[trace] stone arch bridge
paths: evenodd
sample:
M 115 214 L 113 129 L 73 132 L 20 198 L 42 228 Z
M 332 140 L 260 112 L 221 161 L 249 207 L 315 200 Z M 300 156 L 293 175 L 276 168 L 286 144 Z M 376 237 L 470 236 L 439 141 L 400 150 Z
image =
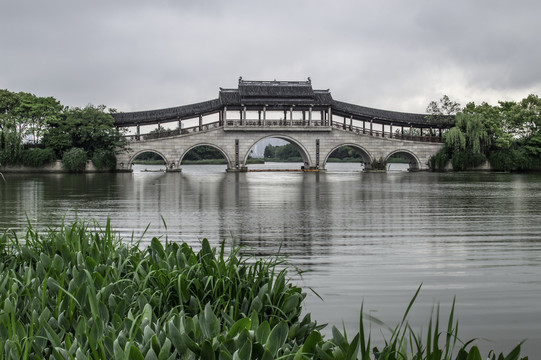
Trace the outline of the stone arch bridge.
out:
M 288 141 L 298 150 L 303 159 L 304 169 L 324 170 L 331 152 L 343 146 L 351 146 L 361 154 L 365 169 L 370 169 L 375 161 L 386 160 L 394 154 L 401 154 L 409 159 L 409 170 L 427 170 L 429 158 L 442 148 L 442 132 L 452 125 L 453 119 L 449 117 L 431 118 L 424 114 L 401 113 L 364 107 L 334 100 L 328 90 L 312 90 L 311 81 L 245 81 L 240 78 L 237 89 L 220 89 L 219 98 L 200 103 L 159 110 L 114 114 L 116 127 L 129 127 L 132 133 L 129 137 L 129 150 L 117 154 L 117 171 L 130 170 L 134 159 L 143 152 L 154 152 L 162 156 L 169 171 L 178 171 L 185 154 L 195 147 L 206 145 L 218 149 L 226 159 L 228 171 L 243 171 L 247 169 L 246 161 L 256 143 L 266 138 L 278 138 Z M 145 128 L 153 131 L 145 132 Z

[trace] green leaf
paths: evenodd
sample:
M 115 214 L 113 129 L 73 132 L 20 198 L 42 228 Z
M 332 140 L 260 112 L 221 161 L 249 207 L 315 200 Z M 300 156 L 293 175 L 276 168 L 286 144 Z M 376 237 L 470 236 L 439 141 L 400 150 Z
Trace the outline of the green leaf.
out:
M 161 257 L 161 259 L 165 258 L 165 254 L 164 249 L 160 241 L 155 237 L 153 237 L 151 241 L 151 245 L 150 246 L 151 250 L 157 254 L 160 259 Z
M 179 330 L 174 324 L 173 320 L 170 320 L 168 324 L 169 336 L 175 348 L 179 355 L 183 355 L 186 351 L 187 350 L 187 346 L 184 342 L 183 343 L 182 336 Z
M 251 322 L 252 322 L 250 318 L 243 318 L 234 323 L 228 334 L 228 338 L 233 338 L 238 334 L 244 329 L 249 330 L 251 326 Z
M 220 331 L 220 323 L 218 319 L 212 310 L 210 303 L 205 304 L 205 309 L 201 316 L 200 324 L 204 337 L 211 339 L 217 335 Z
M 133 345 L 130 345 L 128 352 L 128 360 L 145 360 L 145 359 L 139 349 Z
M 483 360 L 480 353 L 479 348 L 478 350 L 477 346 L 473 346 L 470 350 L 466 359 L 467 360 Z
M 240 350 L 238 354 L 240 359 L 243 360 L 249 360 L 251 359 L 252 349 L 252 345 L 251 341 L 246 341 Z
M 201 355 L 200 355 L 202 360 L 215 360 L 215 354 L 211 343 L 209 339 L 206 339 L 201 345 Z
M 220 351 L 219 360 L 233 360 L 233 357 L 227 350 L 223 349 Z
M 312 354 L 312 356 L 315 352 L 316 345 L 320 343 L 323 340 L 321 335 L 319 331 L 313 330 L 309 335 L 304 343 L 302 347 L 302 352 L 306 354 Z
M 161 347 L 161 349 L 158 355 L 158 359 L 160 360 L 164 360 L 168 359 L 171 354 L 171 347 L 172 343 L 170 339 L 168 338 L 167 337 Z
M 144 359 L 147 360 L 158 360 L 158 358 L 154 350 L 155 349 L 150 348 L 147 353 Z
M 280 348 L 284 346 L 289 330 L 287 325 L 283 320 L 274 327 L 270 333 L 266 343 L 266 348 L 270 351 L 273 356 L 275 356 Z
M 270 333 L 270 326 L 268 322 L 269 321 L 264 321 L 257 329 L 255 333 L 256 341 L 262 344 L 266 343 Z
M 355 360 L 357 359 L 357 355 L 359 351 L 359 342 L 360 336 L 358 332 L 350 344 L 346 355 L 346 360 Z

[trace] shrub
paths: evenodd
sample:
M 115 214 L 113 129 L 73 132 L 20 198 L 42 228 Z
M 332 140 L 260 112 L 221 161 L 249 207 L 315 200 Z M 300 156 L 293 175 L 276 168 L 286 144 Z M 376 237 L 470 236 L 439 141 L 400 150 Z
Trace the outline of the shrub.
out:
M 519 165 L 518 162 L 518 155 L 516 150 L 498 150 L 496 151 L 492 151 L 489 158 L 490 163 L 493 169 L 497 171 L 516 171 Z
M 486 161 L 486 156 L 481 153 L 474 153 L 467 151 L 460 151 L 458 152 L 454 152 L 451 159 L 452 165 L 454 170 L 463 171 L 472 169 L 480 165 Z
M 55 152 L 50 148 L 40 149 L 42 148 L 32 148 L 23 151 L 22 157 L 22 161 L 23 165 L 33 167 L 39 167 L 52 162 L 56 160 Z
M 97 150 L 92 157 L 92 161 L 98 170 L 108 170 L 116 168 L 116 156 L 113 151 L 103 150 Z
M 472 341 L 463 342 L 458 339 L 458 323 L 454 319 L 454 300 L 446 328 L 440 329 L 439 307 L 430 319 L 426 338 L 415 335 L 406 318 L 420 290 L 420 286 L 409 304 L 403 317 L 381 349 L 371 347 L 370 329 L 364 322 L 362 304 L 359 321 L 359 332 L 351 338 L 333 326 L 331 339 L 324 339 L 320 331 L 324 326 L 312 321 L 309 313 L 301 318 L 302 303 L 306 294 L 288 279 L 288 267 L 280 257 L 257 259 L 244 256 L 237 247 L 226 251 L 224 244 L 213 249 L 207 239 L 202 239 L 200 252 L 196 252 L 185 243 L 163 242 L 154 237 L 146 248 L 136 242 L 126 243 L 116 236 L 107 220 L 106 226 L 94 231 L 85 223 L 63 224 L 59 230 L 49 228 L 46 234 L 40 234 L 29 226 L 22 241 L 8 231 L 0 235 L 0 357 L 4 359 L 304 359 L 442 359 L 484 359 Z M 521 343 L 506 356 L 489 351 L 489 359 L 520 359 Z
M 444 170 L 446 166 L 450 159 L 450 157 L 449 153 L 450 153 L 449 149 L 445 146 L 439 152 L 429 158 L 429 166 L 432 171 L 439 171 Z
M 62 160 L 64 169 L 65 169 L 71 172 L 81 172 L 85 170 L 87 158 L 87 154 L 83 149 L 79 148 L 73 148 L 64 153 Z
M 374 170 L 384 170 L 386 169 L 387 161 L 381 157 L 378 159 L 376 159 L 372 161 L 371 165 L 371 169 Z

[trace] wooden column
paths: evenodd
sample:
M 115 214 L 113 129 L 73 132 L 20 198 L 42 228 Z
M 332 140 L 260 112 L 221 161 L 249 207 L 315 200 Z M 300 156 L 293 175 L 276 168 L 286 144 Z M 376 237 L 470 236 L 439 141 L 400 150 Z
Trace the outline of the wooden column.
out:
M 363 120 L 363 134 L 367 133 L 366 132 L 365 120 Z
M 413 128 L 411 124 L 410 125 L 410 134 L 409 134 L 411 139 L 413 139 L 413 130 L 412 132 Z
M 266 124 L 266 104 L 263 108 L 263 126 L 267 125 Z
M 202 131 L 203 120 L 202 119 L 202 115 L 199 115 L 199 131 Z
M 353 120 L 351 115 L 350 117 L 349 130 L 352 131 L 352 120 Z
M 290 107 L 290 126 L 294 125 L 293 124 L 293 107 Z
M 242 124 L 246 125 L 246 119 L 247 121 L 246 112 L 246 106 L 244 106 L 243 109 L 243 114 L 244 124 L 241 120 L 241 126 Z
M 343 120 L 343 128 L 345 131 L 346 127 L 346 118 L 344 115 Z
M 223 116 L 222 116 L 224 127 L 227 127 L 227 108 L 228 107 L 224 106 L 223 111 Z
M 139 140 L 140 138 L 140 126 L 138 123 L 136 126 L 136 140 Z
M 373 133 L 373 121 L 371 118 L 370 123 L 370 133 L 369 133 L 372 137 Z
M 328 110 L 328 121 L 327 126 L 331 126 L 332 124 L 332 109 L 329 105 Z
M 393 136 L 393 130 L 392 129 L 393 125 L 394 124 L 390 123 L 390 138 L 394 137 Z
M 308 126 L 311 126 L 312 124 L 312 106 L 310 106 L 309 111 Z

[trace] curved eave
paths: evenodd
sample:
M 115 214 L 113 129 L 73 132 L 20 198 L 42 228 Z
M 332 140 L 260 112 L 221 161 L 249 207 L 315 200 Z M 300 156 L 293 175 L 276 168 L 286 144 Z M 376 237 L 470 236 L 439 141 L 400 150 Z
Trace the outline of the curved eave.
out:
M 202 115 L 202 116 L 217 112 L 221 109 L 221 103 L 219 99 L 214 99 L 208 101 L 187 105 L 170 108 L 146 111 L 119 113 L 113 114 L 114 120 L 116 126 L 129 126 L 150 124 L 154 124 L 158 122 L 174 121 L 180 119 L 186 119 L 196 117 Z
M 372 120 L 379 123 L 390 124 L 402 126 L 431 127 L 435 127 L 448 128 L 453 126 L 454 122 L 454 116 L 444 116 L 434 117 L 427 114 L 420 114 L 399 112 L 383 110 L 365 107 L 334 100 L 332 106 L 333 114 L 340 116 L 351 117 L 358 120 L 364 120 L 368 121 Z

